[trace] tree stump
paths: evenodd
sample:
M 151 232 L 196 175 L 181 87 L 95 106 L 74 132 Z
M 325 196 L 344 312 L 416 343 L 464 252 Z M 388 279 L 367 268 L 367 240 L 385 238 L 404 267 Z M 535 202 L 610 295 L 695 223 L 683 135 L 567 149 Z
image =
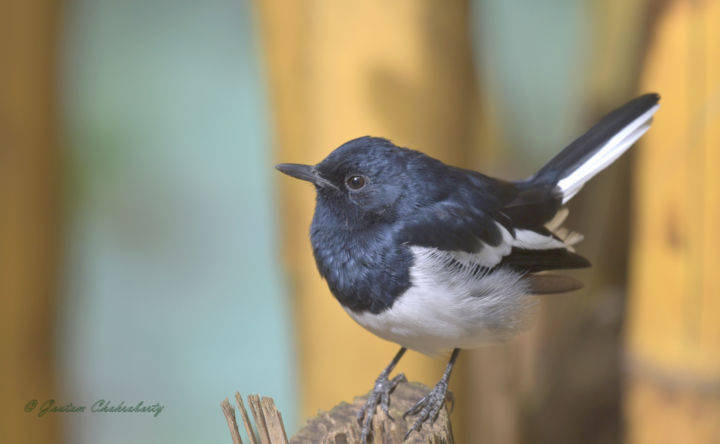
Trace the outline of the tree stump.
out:
M 406 442 L 402 439 L 416 419 L 415 415 L 402 419 L 403 413 L 430 391 L 427 387 L 418 383 L 400 383 L 391 394 L 389 410 L 394 420 L 390 419 L 378 408 L 373 419 L 373 433 L 370 442 L 375 444 L 412 443 L 453 444 L 451 425 L 447 408 L 442 409 L 432 425 L 424 424 L 420 431 L 412 433 Z M 360 442 L 360 427 L 356 418 L 357 413 L 367 399 L 366 395 L 355 398 L 352 404 L 343 401 L 328 412 L 321 411 L 289 440 L 289 444 L 315 443 L 330 444 L 348 444 Z M 256 433 L 252 428 L 240 394 L 235 395 L 251 444 L 284 444 L 288 443 L 282 422 L 282 417 L 275 407 L 272 399 L 249 396 L 248 402 L 255 421 Z M 226 398 L 222 404 L 231 432 L 234 444 L 242 444 L 233 409 Z

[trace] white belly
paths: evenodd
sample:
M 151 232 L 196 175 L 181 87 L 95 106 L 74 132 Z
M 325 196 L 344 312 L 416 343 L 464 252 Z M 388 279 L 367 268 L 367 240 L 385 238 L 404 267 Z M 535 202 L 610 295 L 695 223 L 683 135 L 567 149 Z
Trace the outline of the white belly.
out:
M 500 341 L 507 338 L 524 327 L 534 311 L 536 299 L 528 294 L 528 287 L 521 274 L 502 267 L 489 274 L 482 274 L 469 263 L 448 263 L 453 260 L 457 261 L 460 256 L 428 248 L 412 247 L 414 264 L 410 271 L 411 287 L 396 300 L 390 309 L 378 314 L 353 312 L 345 309 L 353 319 L 365 328 L 380 337 L 425 354 L 434 355 L 453 348 L 475 348 L 484 344 Z

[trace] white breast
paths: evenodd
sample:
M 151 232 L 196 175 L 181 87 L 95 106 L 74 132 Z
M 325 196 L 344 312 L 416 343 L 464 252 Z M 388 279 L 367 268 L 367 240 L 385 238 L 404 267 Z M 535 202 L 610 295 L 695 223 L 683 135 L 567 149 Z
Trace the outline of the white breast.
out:
M 499 268 L 490 273 L 479 268 L 472 262 L 472 255 L 452 253 L 424 247 L 410 247 L 414 257 L 414 263 L 410 271 L 411 287 L 396 300 L 390 309 L 378 314 L 348 312 L 355 321 L 378 336 L 426 354 L 433 355 L 452 348 L 471 348 L 505 339 L 524 327 L 534 311 L 536 299 L 528 294 L 528 286 L 521 274 L 506 268 Z

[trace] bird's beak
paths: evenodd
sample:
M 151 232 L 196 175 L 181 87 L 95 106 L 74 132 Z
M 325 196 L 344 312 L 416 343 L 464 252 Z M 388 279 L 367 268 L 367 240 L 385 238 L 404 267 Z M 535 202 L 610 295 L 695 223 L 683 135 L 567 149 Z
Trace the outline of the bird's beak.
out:
M 338 188 L 336 186 L 326 179 L 319 175 L 315 167 L 310 165 L 287 163 L 275 165 L 275 167 L 278 171 L 298 179 L 310 182 L 320 187 L 330 187 L 336 189 Z

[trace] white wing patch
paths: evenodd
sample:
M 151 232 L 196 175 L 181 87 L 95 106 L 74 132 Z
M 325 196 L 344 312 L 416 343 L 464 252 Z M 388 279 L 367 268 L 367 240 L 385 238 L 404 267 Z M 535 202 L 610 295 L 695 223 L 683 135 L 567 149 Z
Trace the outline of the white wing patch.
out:
M 471 253 L 459 251 L 447 252 L 453 259 L 465 266 L 471 266 L 478 265 L 484 267 L 491 268 L 497 265 L 501 262 L 503 257 L 509 255 L 514 247 L 533 250 L 557 249 L 561 248 L 571 250 L 570 244 L 561 239 L 565 239 L 568 236 L 561 236 L 560 240 L 552 236 L 548 236 L 529 230 L 519 229 L 515 231 L 515 237 L 504 227 L 500 224 L 496 222 L 496 226 L 502 232 L 502 240 L 499 245 L 493 246 L 483 243 L 482 249 L 476 253 Z M 579 234 L 570 232 L 561 228 L 555 229 L 560 233 L 574 236 L 572 240 L 579 241 L 578 237 L 583 238 Z
M 562 241 L 551 236 L 547 236 L 530 230 L 516 230 L 516 236 L 513 242 L 513 246 L 518 248 L 534 250 L 555 249 L 562 248 L 567 250 L 567 245 Z
M 483 267 L 491 268 L 497 265 L 501 261 L 504 256 L 510 254 L 513 244 L 515 240 L 510 232 L 497 222 L 496 225 L 501 232 L 502 236 L 502 240 L 497 246 L 493 246 L 483 243 L 481 250 L 476 253 L 471 253 L 459 251 L 447 252 L 453 259 L 466 266 L 479 265 Z

